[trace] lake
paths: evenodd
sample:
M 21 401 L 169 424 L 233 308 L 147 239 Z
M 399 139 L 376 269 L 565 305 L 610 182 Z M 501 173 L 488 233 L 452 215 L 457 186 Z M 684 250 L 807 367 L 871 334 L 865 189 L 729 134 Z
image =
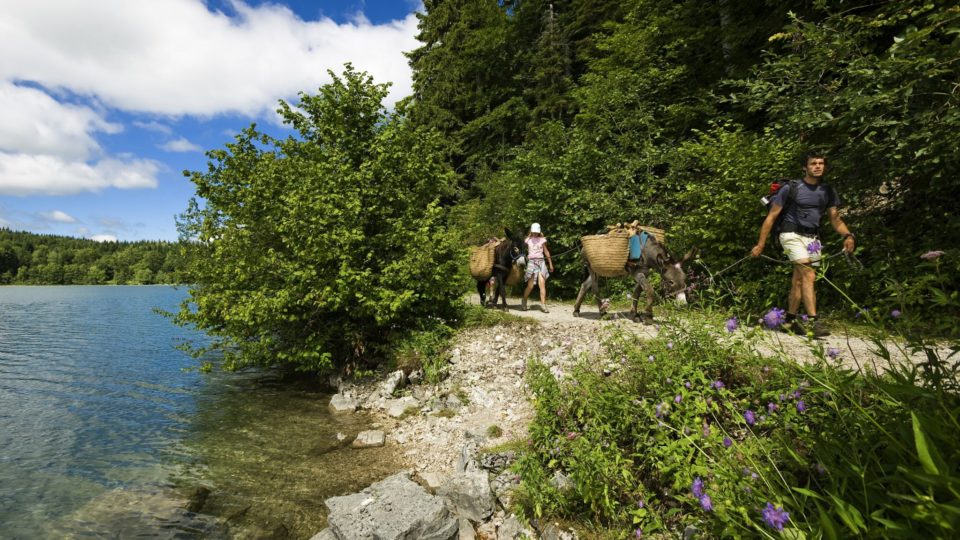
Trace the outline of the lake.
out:
M 328 390 L 317 380 L 285 377 L 278 373 L 202 374 L 192 369 L 199 363 L 175 347 L 186 340 L 203 343 L 203 334 L 176 326 L 153 309 L 174 311 L 187 294 L 186 289 L 164 286 L 83 286 L 0 288 L 0 538 L 154 537 L 159 538 L 309 538 L 324 525 L 323 499 L 330 496 L 355 491 L 396 471 L 396 460 L 388 448 L 356 450 L 337 444 L 337 433 L 351 438 L 371 422 L 363 415 L 332 416 L 327 410 Z

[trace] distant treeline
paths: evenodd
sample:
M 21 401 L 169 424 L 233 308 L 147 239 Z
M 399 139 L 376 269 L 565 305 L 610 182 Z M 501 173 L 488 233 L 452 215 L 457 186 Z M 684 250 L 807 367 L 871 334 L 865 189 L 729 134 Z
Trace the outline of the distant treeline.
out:
M 183 281 L 181 272 L 186 263 L 187 246 L 183 244 L 157 241 L 119 242 L 106 242 L 51 235 L 43 235 L 0 228 L 0 284 L 141 284 L 178 283 Z

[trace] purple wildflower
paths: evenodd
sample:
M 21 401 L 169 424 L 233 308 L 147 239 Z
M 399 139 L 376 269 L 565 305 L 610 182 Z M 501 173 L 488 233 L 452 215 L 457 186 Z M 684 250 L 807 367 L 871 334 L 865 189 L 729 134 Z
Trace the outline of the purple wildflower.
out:
M 825 475 L 827 471 L 825 467 L 820 463 L 815 464 L 815 471 L 821 476 Z
M 645 505 L 645 503 L 642 499 L 637 502 L 637 507 L 642 509 Z
M 807 245 L 807 250 L 809 254 L 816 254 L 821 251 L 822 245 L 819 240 L 815 240 Z
M 704 437 L 707 438 L 711 435 L 711 430 L 709 424 L 705 423 L 703 425 L 702 432 Z
M 761 371 L 764 373 L 769 373 L 770 369 L 769 366 L 765 366 L 767 365 L 763 366 Z
M 782 506 L 774 507 L 773 504 L 768 502 L 766 506 L 762 511 L 762 515 L 765 522 L 768 526 L 778 531 L 782 531 L 784 527 L 789 520 L 789 513 L 784 510 Z
M 725 387 L 725 385 L 722 380 L 715 380 L 711 385 L 713 388 L 719 390 Z
M 753 426 L 756 422 L 756 417 L 754 411 L 747 409 L 743 414 L 744 419 L 749 426 Z
M 709 495 L 705 494 L 700 498 L 700 503 L 703 510 L 708 512 L 713 511 L 712 499 Z
M 679 394 L 677 394 L 674 399 L 674 402 L 678 404 L 681 403 L 682 399 L 682 396 Z
M 666 344 L 666 345 L 668 349 L 672 350 L 674 347 L 674 343 L 671 341 Z
M 733 442 L 729 437 L 724 437 L 723 439 L 723 443 L 724 447 L 728 448 L 732 446 Z
M 778 399 L 782 402 L 786 400 L 786 395 L 782 393 L 778 395 Z
M 806 314 L 801 314 L 800 317 L 801 321 L 804 322 L 808 322 L 809 320 L 809 316 Z
M 827 355 L 832 359 L 836 359 L 840 353 L 840 348 L 830 347 L 827 351 Z
M 571 441 L 574 440 L 580 436 L 581 435 L 577 432 L 571 431 L 567 434 L 566 438 Z
M 936 259 L 945 254 L 945 252 L 940 250 L 936 250 L 934 251 L 930 251 L 920 255 L 920 258 L 926 261 L 931 261 Z
M 660 419 L 663 415 L 662 410 L 664 403 L 658 403 L 655 407 L 655 416 Z
M 726 320 L 725 326 L 728 332 L 734 332 L 738 327 L 738 320 L 736 317 L 732 317 Z
M 767 406 L 768 413 L 772 413 L 771 414 L 779 409 L 779 407 L 776 403 L 770 402 L 769 402 Z
M 702 497 L 704 494 L 704 483 L 700 476 L 696 477 L 691 486 L 691 491 L 694 496 L 698 498 Z
M 805 412 L 807 408 L 804 401 L 803 400 L 799 400 L 796 405 L 797 411 L 801 413 Z
M 794 399 L 801 399 L 802 395 L 801 391 L 799 389 L 797 390 L 796 390 L 791 394 Z
M 786 311 L 777 307 L 773 307 L 763 316 L 763 323 L 770 329 L 774 329 L 780 327 L 785 321 Z
M 900 310 L 896 309 L 895 309 L 891 311 L 890 316 L 895 319 L 900 317 L 902 313 L 901 312 Z
M 687 380 L 684 384 L 685 388 L 690 389 L 692 386 L 692 384 L 688 381 Z
M 683 432 L 685 436 L 689 436 L 691 433 L 691 432 L 690 428 L 685 426 L 683 430 Z
M 637 528 L 635 531 L 635 538 L 639 539 L 643 537 L 643 533 L 642 528 Z

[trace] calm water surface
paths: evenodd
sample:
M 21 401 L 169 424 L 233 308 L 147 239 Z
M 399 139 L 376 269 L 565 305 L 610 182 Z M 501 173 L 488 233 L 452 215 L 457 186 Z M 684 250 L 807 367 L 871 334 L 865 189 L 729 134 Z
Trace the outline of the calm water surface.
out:
M 395 461 L 387 449 L 353 450 L 336 445 L 337 432 L 350 437 L 366 427 L 367 418 L 355 415 L 333 417 L 327 413 L 327 398 L 318 382 L 282 380 L 277 374 L 203 375 L 190 370 L 197 362 L 174 348 L 185 340 L 202 341 L 202 335 L 175 326 L 153 309 L 174 310 L 187 293 L 182 287 L 0 287 L 0 538 L 143 537 L 176 538 L 308 538 L 323 526 L 323 498 L 363 487 L 393 471 Z

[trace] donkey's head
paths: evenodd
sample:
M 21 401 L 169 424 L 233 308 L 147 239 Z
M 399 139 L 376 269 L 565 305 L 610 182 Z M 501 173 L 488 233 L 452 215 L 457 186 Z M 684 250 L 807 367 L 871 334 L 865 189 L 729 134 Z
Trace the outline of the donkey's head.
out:
M 504 228 L 505 240 L 498 245 L 496 252 L 496 264 L 508 267 L 514 264 L 524 264 L 523 255 L 523 250 L 524 244 L 521 238 L 513 234 L 509 228 Z
M 694 247 L 678 260 L 671 255 L 663 246 L 658 244 L 659 249 L 655 254 L 655 259 L 662 277 L 662 281 L 666 296 L 674 297 L 679 304 L 687 304 L 686 293 L 687 286 L 685 272 L 683 265 L 695 256 L 699 249 Z

